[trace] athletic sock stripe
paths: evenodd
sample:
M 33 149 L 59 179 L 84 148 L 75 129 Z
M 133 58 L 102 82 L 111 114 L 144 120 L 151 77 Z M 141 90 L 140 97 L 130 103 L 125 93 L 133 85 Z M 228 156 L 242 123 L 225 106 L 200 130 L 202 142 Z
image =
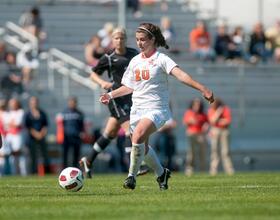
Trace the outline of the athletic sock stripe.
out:
M 102 150 L 102 149 L 97 142 L 93 145 L 93 149 L 98 152 L 100 153 Z

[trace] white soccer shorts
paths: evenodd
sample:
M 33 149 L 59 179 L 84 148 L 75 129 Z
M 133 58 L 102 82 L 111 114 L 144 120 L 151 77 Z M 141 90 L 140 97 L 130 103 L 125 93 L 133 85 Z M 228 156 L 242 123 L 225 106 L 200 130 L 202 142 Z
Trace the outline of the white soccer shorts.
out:
M 171 118 L 171 114 L 169 109 L 162 110 L 160 109 L 132 109 L 130 113 L 130 133 L 134 133 L 133 132 L 139 121 L 140 120 L 144 118 L 146 118 L 152 121 L 158 130 L 159 129 L 165 124 L 166 120 L 167 121 Z

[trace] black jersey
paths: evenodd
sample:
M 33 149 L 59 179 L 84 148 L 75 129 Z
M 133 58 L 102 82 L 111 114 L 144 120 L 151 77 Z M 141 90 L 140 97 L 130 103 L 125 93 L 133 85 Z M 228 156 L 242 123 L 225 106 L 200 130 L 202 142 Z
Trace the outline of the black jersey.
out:
M 121 86 L 121 83 L 122 77 L 131 59 L 139 53 L 136 49 L 130 48 L 126 48 L 126 53 L 123 55 L 116 54 L 114 50 L 111 53 L 103 55 L 100 59 L 96 67 L 93 68 L 93 71 L 97 73 L 98 75 L 102 75 L 104 72 L 108 72 L 108 76 L 114 84 L 113 89 L 115 89 Z
M 95 66 L 92 70 L 99 75 L 101 75 L 105 72 L 107 72 L 109 78 L 113 83 L 113 90 L 120 88 L 123 75 L 125 71 L 128 66 L 131 59 L 139 53 L 136 49 L 130 48 L 126 48 L 126 53 L 123 55 L 117 55 L 114 50 L 110 53 L 103 55 L 100 59 L 96 67 Z M 108 106 L 109 110 L 110 110 L 111 116 L 117 118 L 121 123 L 129 119 L 130 109 L 132 105 L 131 94 L 125 96 L 119 97 L 110 102 Z

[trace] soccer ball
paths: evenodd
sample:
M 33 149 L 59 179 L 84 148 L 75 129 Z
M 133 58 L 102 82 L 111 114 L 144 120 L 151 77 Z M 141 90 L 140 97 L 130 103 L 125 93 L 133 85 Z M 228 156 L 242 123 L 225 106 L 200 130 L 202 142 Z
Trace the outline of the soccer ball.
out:
M 83 186 L 84 179 L 83 176 L 82 172 L 80 169 L 73 167 L 68 167 L 63 170 L 62 171 L 59 176 L 59 185 L 64 189 L 67 191 L 76 192 L 80 190 Z

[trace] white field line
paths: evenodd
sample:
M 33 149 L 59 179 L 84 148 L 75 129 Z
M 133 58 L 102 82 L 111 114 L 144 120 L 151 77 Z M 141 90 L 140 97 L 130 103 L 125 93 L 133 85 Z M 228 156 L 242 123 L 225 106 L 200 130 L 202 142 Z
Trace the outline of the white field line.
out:
M 202 186 L 188 186 L 185 188 L 190 189 L 235 189 L 233 188 L 240 189 L 251 189 L 262 188 L 266 189 L 271 188 L 280 188 L 280 185 L 264 185 L 266 186 L 258 185 L 242 185 L 240 186 L 216 186 L 212 187 Z M 147 188 L 153 188 L 155 187 L 145 186 L 139 186 L 139 187 L 144 189 Z M 175 189 L 176 187 L 177 186 L 173 186 Z M 172 184 L 171 186 L 172 188 Z M 182 188 L 181 186 L 180 188 Z

